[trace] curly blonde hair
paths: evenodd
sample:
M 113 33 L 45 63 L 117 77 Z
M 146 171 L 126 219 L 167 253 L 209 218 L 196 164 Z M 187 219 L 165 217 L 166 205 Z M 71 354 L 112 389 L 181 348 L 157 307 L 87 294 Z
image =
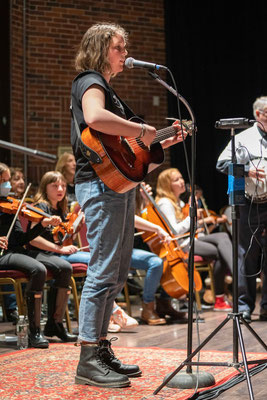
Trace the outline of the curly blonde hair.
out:
M 82 39 L 75 59 L 75 67 L 77 72 L 82 72 L 88 69 L 94 70 L 102 74 L 110 70 L 110 65 L 107 57 L 110 44 L 112 37 L 118 34 L 122 36 L 126 45 L 128 38 L 128 33 L 120 26 L 116 24 L 112 23 L 97 23 L 92 26 L 87 30 Z
M 156 191 L 156 197 L 155 199 L 157 203 L 161 198 L 168 198 L 171 202 L 174 207 L 177 220 L 181 220 L 184 219 L 184 215 L 183 215 L 181 207 L 177 204 L 177 199 L 174 193 L 173 192 L 171 184 L 172 182 L 172 177 L 174 173 L 180 173 L 180 171 L 176 168 L 171 168 L 164 170 L 159 174 L 157 182 Z

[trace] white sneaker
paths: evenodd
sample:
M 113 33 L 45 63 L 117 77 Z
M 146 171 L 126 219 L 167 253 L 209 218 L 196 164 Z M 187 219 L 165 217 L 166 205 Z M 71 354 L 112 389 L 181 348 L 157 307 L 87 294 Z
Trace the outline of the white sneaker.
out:
M 112 316 L 113 321 L 121 327 L 121 328 L 126 329 L 131 329 L 134 327 L 138 326 L 139 324 L 137 320 L 129 316 L 121 307 L 117 306 L 117 307 L 113 313 Z
M 114 322 L 112 315 L 109 322 L 108 331 L 110 333 L 116 333 L 121 331 L 121 326 L 115 323 L 115 320 Z

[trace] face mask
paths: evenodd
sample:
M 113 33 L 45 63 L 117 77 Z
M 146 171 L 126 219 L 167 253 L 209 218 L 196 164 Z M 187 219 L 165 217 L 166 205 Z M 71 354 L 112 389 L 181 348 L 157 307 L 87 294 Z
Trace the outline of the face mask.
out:
M 4 182 L 0 184 L 0 197 L 7 197 L 10 191 L 11 187 L 11 185 L 9 181 L 5 182 Z

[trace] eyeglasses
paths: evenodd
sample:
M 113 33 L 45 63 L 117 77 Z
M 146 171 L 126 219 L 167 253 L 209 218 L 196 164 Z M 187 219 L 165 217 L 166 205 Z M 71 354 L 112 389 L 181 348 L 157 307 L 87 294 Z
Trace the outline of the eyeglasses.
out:
M 267 116 L 267 110 L 259 110 L 259 112 L 265 116 L 266 118 Z

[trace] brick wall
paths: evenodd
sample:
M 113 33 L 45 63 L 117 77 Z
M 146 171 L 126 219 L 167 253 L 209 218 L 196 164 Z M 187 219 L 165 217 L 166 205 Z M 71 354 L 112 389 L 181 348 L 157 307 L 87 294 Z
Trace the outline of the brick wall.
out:
M 164 0 L 101 0 L 96 1 L 80 0 L 64 0 L 60 1 L 50 0 L 27 0 L 25 13 L 23 13 L 23 0 L 12 0 L 11 17 L 11 142 L 23 145 L 23 131 L 27 131 L 27 146 L 57 155 L 58 146 L 69 146 L 70 127 L 69 98 L 71 82 L 76 73 L 73 67 L 73 62 L 77 47 L 84 33 L 93 22 L 108 21 L 119 23 L 130 33 L 129 56 L 161 64 L 165 64 L 164 5 Z M 113 87 L 137 114 L 144 116 L 145 120 L 159 128 L 166 126 L 167 106 L 166 90 L 148 76 L 145 70 L 135 69 L 126 71 L 112 81 Z M 53 164 L 28 156 L 28 176 L 31 181 L 38 182 L 45 171 L 54 168 Z M 23 165 L 23 156 L 20 154 L 13 154 L 12 165 Z M 153 96 L 159 96 L 160 106 L 153 106 Z M 23 51 L 23 32 L 26 32 L 26 55 Z M 24 62 L 26 66 L 25 80 L 23 72 Z

